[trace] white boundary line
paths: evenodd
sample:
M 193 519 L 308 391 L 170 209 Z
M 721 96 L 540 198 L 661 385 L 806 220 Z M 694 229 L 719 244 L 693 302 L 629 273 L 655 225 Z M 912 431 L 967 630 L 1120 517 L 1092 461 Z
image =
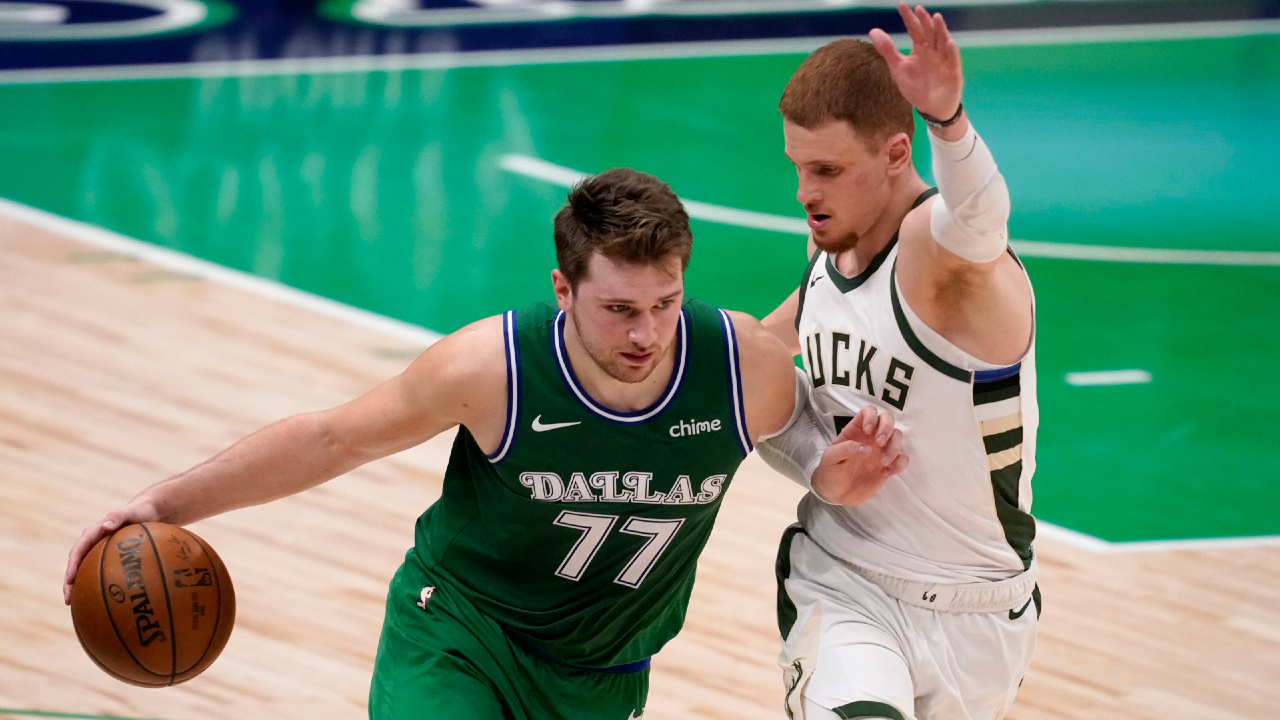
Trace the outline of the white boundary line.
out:
M 1263 547 L 1280 547 L 1280 536 L 1254 536 L 1143 541 L 1112 542 L 1047 522 L 1036 518 L 1037 538 L 1043 538 L 1097 554 L 1121 554 L 1151 552 L 1201 551 Z
M 1067 384 L 1079 387 L 1108 387 L 1124 385 L 1147 384 L 1153 382 L 1153 376 L 1149 371 L 1138 369 L 1079 371 L 1065 373 L 1064 379 Z
M 593 47 L 381 55 L 151 64 L 0 71 L 0 85 L 141 80 L 219 78 L 357 72 L 419 70 L 699 58 L 808 54 L 839 36 L 822 36 L 809 38 L 653 44 Z M 1199 39 L 1280 34 L 1280 20 L 1255 20 L 1010 30 L 960 31 L 953 34 L 958 44 L 965 48 Z M 906 35 L 893 35 L 895 42 L 904 49 L 910 45 Z
M 184 253 L 143 242 L 91 224 L 67 218 L 0 197 L 0 215 L 32 225 L 36 227 L 198 278 L 255 294 L 259 296 L 388 335 L 402 341 L 428 347 L 443 336 L 439 333 L 408 323 L 371 312 L 300 290 L 284 284 L 225 267 Z
M 309 293 L 269 280 L 231 269 L 176 251 L 152 245 L 91 224 L 67 218 L 0 197 L 0 215 L 61 235 L 206 280 L 241 290 L 387 335 L 406 342 L 428 346 L 443 337 L 436 332 Z M 1280 536 L 1269 536 L 1114 543 L 1037 519 L 1037 535 L 1094 553 L 1148 552 L 1280 546 Z
M 1280 266 L 1280 252 L 1250 251 L 1216 251 L 1098 246 L 1038 241 L 1012 240 L 1010 245 L 1021 257 L 1131 263 L 1248 266 Z M 805 236 L 810 232 L 807 223 L 803 219 L 720 206 L 681 198 L 690 218 L 740 227 Z M 509 154 L 500 157 L 499 166 L 504 170 L 566 188 L 586 177 L 586 173 L 529 156 Z

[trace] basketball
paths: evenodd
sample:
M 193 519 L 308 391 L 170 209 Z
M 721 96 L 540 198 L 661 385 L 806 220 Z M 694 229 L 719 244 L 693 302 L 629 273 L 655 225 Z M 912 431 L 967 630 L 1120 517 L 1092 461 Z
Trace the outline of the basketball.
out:
M 70 606 L 75 630 L 83 649 L 101 669 L 123 682 L 145 687 L 163 687 L 185 682 L 206 670 L 224 649 L 234 624 L 235 594 L 225 566 L 214 550 L 194 533 L 169 524 L 152 522 L 125 526 L 96 544 L 78 567 Z

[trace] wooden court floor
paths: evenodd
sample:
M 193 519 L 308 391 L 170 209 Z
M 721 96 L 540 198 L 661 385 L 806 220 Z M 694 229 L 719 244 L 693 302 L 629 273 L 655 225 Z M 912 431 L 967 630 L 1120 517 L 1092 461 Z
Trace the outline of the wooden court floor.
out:
M 398 371 L 421 349 L 368 330 L 0 219 L 0 600 L 0 717 L 91 716 L 193 720 L 220 718 L 361 718 L 379 631 L 386 585 L 412 541 L 413 520 L 438 496 L 449 439 L 441 438 L 292 498 L 192 526 L 218 549 L 236 582 L 239 620 L 225 653 L 204 675 L 180 687 L 149 691 L 121 684 L 97 670 L 78 647 L 59 590 L 66 552 L 81 529 L 146 485 L 186 468 L 273 419 L 342 402 Z M 1099 555 L 1042 539 L 1039 543 L 1045 604 L 1039 647 L 1010 719 L 1092 718 L 1249 720 L 1280 716 L 1280 548 Z M 752 457 L 737 476 L 706 550 L 685 631 L 655 659 L 647 718 L 781 718 L 772 560 L 780 531 L 791 521 L 800 491 Z

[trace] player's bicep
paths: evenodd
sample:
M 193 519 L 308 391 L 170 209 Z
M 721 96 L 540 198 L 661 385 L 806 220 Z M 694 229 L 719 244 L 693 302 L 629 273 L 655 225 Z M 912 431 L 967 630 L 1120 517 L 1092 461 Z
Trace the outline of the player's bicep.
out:
M 794 367 L 792 356 L 778 338 L 759 321 L 745 313 L 730 312 L 739 339 L 743 388 L 749 434 L 753 439 L 776 432 L 786 425 L 794 410 L 795 392 Z
M 325 420 L 332 435 L 366 461 L 412 447 L 460 424 L 483 427 L 494 411 L 505 412 L 505 356 L 502 349 L 500 325 L 487 319 L 443 338 L 417 358 L 405 371 L 381 384 L 362 396 L 326 412 Z

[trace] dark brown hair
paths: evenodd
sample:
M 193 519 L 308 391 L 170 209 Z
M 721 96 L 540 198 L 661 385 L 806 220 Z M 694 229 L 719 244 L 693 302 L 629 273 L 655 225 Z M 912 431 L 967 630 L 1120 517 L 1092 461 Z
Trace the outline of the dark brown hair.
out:
M 668 185 L 651 175 L 628 168 L 613 168 L 577 183 L 569 193 L 566 204 L 554 217 L 554 239 L 558 266 L 574 290 L 586 276 L 591 255 L 596 252 L 616 261 L 641 265 L 655 264 L 673 253 L 681 259 L 682 270 L 686 268 L 691 254 L 692 238 L 687 214 L 681 202 Z
M 807 57 L 788 81 L 778 106 L 785 119 L 807 129 L 813 129 L 829 121 L 847 121 L 860 136 L 876 144 L 897 131 L 912 137 L 914 132 L 913 108 L 903 96 L 892 78 L 887 63 L 871 43 L 853 39 L 841 39 L 825 45 Z

